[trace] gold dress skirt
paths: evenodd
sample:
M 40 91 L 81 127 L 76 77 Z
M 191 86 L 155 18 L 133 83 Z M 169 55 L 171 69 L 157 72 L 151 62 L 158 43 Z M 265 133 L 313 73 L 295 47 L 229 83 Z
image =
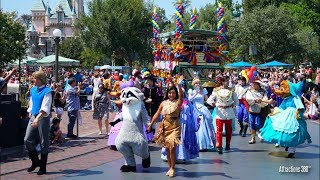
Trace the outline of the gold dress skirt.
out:
M 177 105 L 177 102 L 172 102 L 168 100 L 163 103 L 168 104 L 172 106 L 163 106 L 169 108 L 164 108 L 163 113 L 162 113 L 164 117 L 160 125 L 156 135 L 154 139 L 156 143 L 166 148 L 173 148 L 177 146 L 179 144 L 181 144 L 180 138 L 181 136 L 181 127 L 179 118 L 180 114 L 180 106 L 178 109 Z

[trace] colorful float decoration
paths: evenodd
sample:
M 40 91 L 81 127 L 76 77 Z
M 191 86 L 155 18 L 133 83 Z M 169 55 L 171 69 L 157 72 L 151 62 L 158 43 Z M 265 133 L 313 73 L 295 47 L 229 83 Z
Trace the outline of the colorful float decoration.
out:
M 153 44 L 154 66 L 156 70 L 152 72 L 156 75 L 162 77 L 168 76 L 174 68 L 178 65 L 201 66 L 209 66 L 222 67 L 225 62 L 231 62 L 228 58 L 221 53 L 229 48 L 226 35 L 226 26 L 224 18 L 224 8 L 220 2 L 217 12 L 218 27 L 217 31 L 203 30 L 197 29 L 197 20 L 198 18 L 196 9 L 193 9 L 191 18 L 190 20 L 189 29 L 185 30 L 183 22 L 185 6 L 181 1 L 178 1 L 175 14 L 176 16 L 176 27 L 174 32 L 160 33 L 158 22 L 159 19 L 155 9 L 152 17 L 153 31 L 153 38 L 152 40 Z

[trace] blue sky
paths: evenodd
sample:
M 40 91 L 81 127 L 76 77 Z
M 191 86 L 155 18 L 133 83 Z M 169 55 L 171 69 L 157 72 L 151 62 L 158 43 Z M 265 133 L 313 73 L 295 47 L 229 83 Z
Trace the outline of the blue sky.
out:
M 36 2 L 38 0 L 0 0 L 1 4 L 1 8 L 5 11 L 17 11 L 18 15 L 25 14 L 31 14 L 31 9 Z M 155 4 L 165 9 L 166 9 L 166 14 L 167 16 L 173 14 L 175 10 L 172 4 L 172 0 L 154 0 Z M 198 9 L 205 6 L 206 4 L 215 2 L 215 0 L 192 0 L 191 7 L 195 7 Z M 58 0 L 49 0 L 51 7 L 55 7 L 57 4 Z M 243 0 L 234 0 L 234 2 L 238 1 L 240 4 Z M 84 0 L 85 4 L 91 0 Z M 48 0 L 44 0 L 45 3 Z

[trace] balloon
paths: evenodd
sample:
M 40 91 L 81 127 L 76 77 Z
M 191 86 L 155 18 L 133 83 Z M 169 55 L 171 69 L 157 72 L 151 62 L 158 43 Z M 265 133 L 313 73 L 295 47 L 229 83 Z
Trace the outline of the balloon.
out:
M 256 77 L 258 73 L 255 69 L 253 72 L 253 77 Z
M 124 78 L 127 82 L 129 79 L 129 74 L 125 74 L 124 76 L 123 74 L 123 80 Z
M 252 77 L 248 79 L 250 80 L 248 81 L 252 82 L 254 79 L 254 77 Z
M 253 71 L 257 70 L 256 69 L 256 66 L 252 66 L 251 69 Z
M 245 76 L 246 75 L 246 71 L 244 70 L 242 70 L 241 73 L 242 76 Z
M 247 72 L 247 76 L 249 77 L 250 80 L 253 76 L 253 72 L 251 70 Z

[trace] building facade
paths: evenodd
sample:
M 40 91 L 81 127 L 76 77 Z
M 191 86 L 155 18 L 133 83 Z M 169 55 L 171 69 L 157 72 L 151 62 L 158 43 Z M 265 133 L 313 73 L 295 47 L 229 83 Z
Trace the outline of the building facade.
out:
M 62 42 L 65 38 L 74 37 L 75 28 L 74 26 L 76 21 L 81 15 L 84 11 L 84 7 L 83 0 L 57 0 L 57 4 L 56 7 L 50 7 L 49 0 L 45 2 L 42 0 L 36 0 L 35 4 L 31 10 L 32 14 L 32 21 L 28 29 L 27 34 L 28 43 L 30 48 L 28 54 L 33 57 L 40 58 L 54 53 L 53 29 L 60 29 L 62 33 Z

